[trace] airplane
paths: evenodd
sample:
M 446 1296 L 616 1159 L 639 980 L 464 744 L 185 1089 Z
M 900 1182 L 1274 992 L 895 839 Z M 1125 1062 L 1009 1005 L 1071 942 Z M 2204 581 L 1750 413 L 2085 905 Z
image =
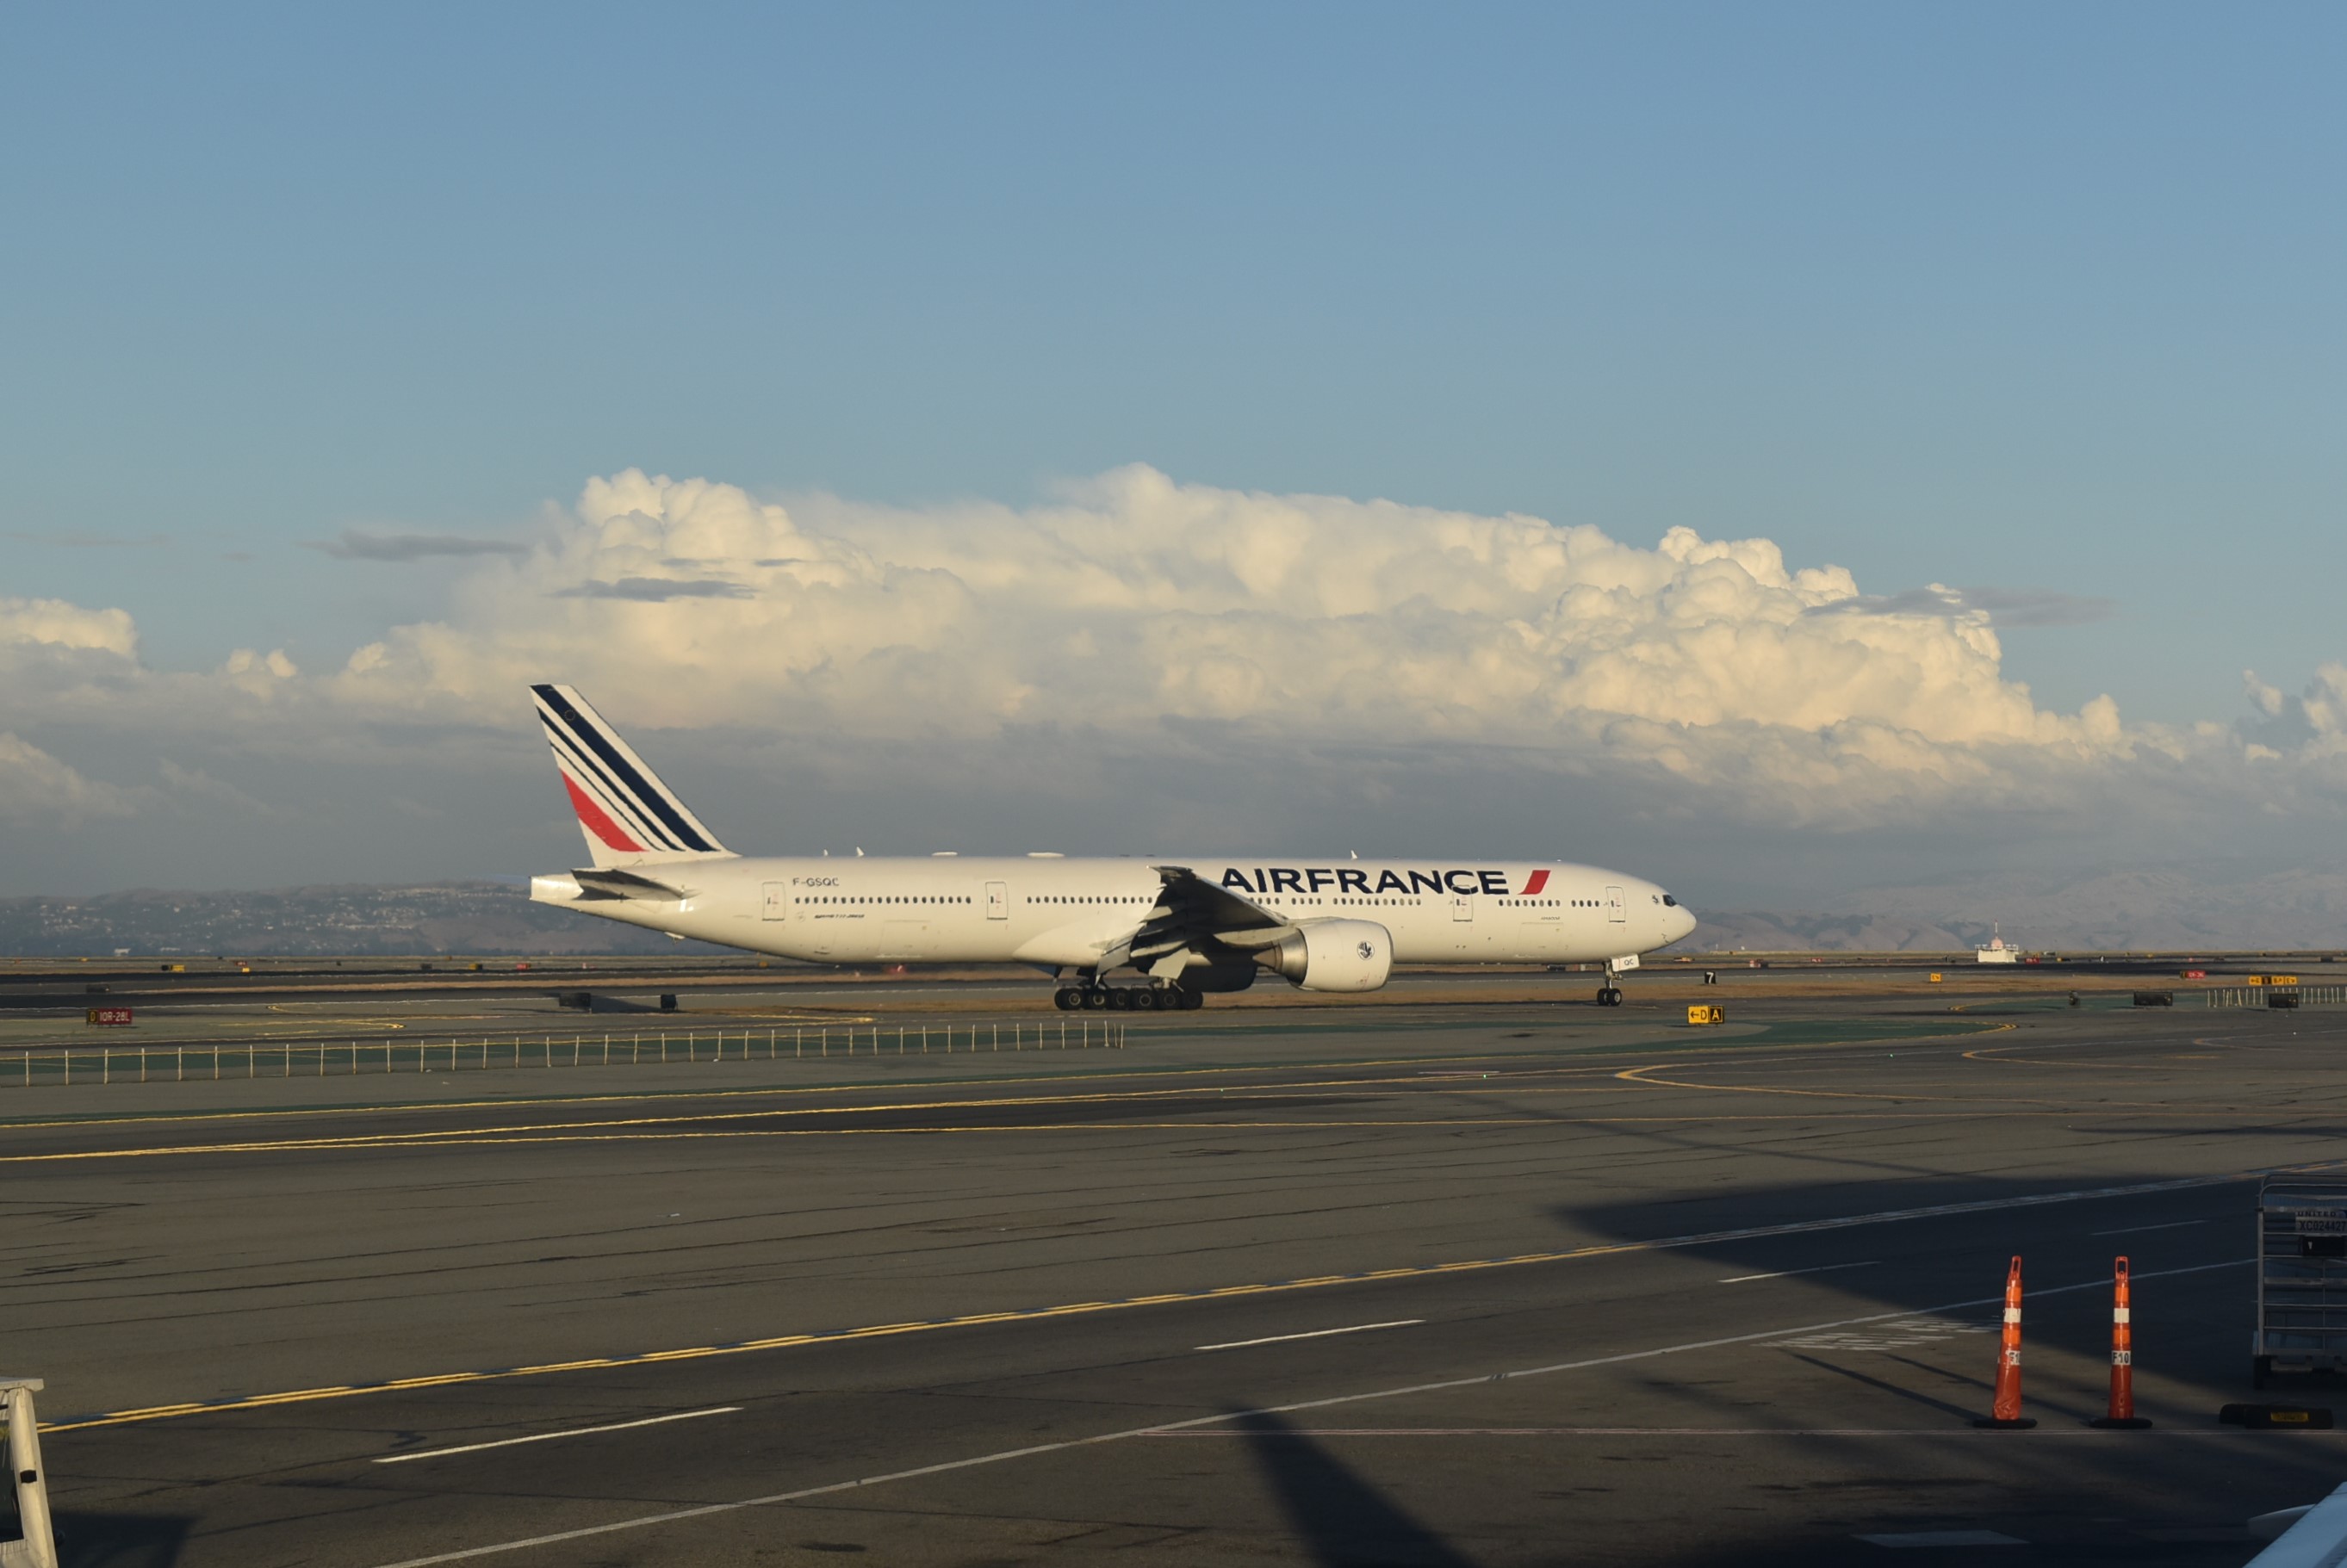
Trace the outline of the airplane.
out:
M 1621 1006 L 1618 976 L 1696 928 L 1696 917 L 1659 885 L 1591 866 L 1555 862 L 1361 859 L 1300 856 L 1074 857 L 1042 851 L 1018 856 L 743 856 L 725 847 L 574 688 L 547 682 L 530 690 L 589 855 L 589 866 L 532 878 L 532 900 L 714 944 L 818 964 L 937 962 L 1025 964 L 1051 975 L 1058 1009 L 1188 1009 L 1274 974 L 1307 991 L 1356 994 L 1383 988 L 1395 966 L 1605 963 L 1596 1002 Z M 1110 983 L 1129 969 L 1140 984 Z

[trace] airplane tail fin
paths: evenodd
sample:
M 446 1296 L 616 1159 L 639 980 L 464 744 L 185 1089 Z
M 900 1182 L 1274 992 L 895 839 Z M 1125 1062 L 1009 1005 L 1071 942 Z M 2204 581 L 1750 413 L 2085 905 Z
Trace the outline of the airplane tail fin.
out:
M 713 835 L 573 687 L 546 682 L 531 686 L 539 716 L 595 866 L 601 867 L 730 855 Z

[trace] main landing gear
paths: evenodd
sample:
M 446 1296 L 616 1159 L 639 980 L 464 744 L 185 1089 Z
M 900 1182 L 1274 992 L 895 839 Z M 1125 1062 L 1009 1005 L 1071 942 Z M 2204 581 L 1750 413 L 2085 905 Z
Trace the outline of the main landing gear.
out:
M 1179 986 L 1106 987 L 1096 984 L 1060 987 L 1054 993 L 1054 1006 L 1061 1010 L 1194 1010 L 1203 1006 L 1203 993 Z
M 1600 988 L 1595 996 L 1596 1004 L 1604 1007 L 1620 1007 L 1623 1003 L 1624 993 L 1618 988 L 1609 984 Z

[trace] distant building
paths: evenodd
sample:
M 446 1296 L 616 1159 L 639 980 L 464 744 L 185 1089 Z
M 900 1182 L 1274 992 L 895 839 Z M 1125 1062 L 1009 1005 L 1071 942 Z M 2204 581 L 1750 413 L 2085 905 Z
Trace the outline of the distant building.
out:
M 2014 965 L 2020 961 L 2020 950 L 2004 943 L 1993 922 L 1991 943 L 1975 948 L 1977 960 L 1981 964 L 1994 964 Z

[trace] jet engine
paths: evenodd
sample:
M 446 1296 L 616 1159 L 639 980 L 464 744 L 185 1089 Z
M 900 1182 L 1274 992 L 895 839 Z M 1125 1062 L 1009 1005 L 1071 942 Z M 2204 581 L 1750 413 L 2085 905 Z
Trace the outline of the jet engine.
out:
M 1358 919 L 1329 919 L 1303 925 L 1291 936 L 1255 955 L 1258 962 L 1304 989 L 1329 992 L 1359 992 L 1378 989 L 1387 983 L 1393 961 L 1390 933 L 1383 925 Z

